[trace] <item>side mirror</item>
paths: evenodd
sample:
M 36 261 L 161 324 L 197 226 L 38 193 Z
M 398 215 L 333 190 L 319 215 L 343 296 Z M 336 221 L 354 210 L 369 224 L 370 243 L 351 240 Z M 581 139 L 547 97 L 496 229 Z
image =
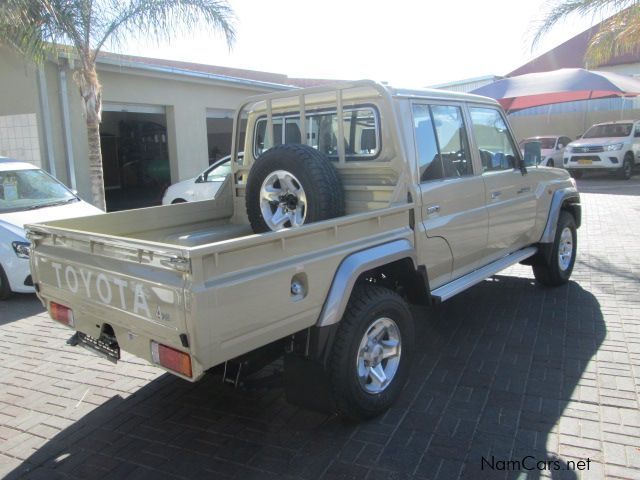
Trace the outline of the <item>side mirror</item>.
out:
M 201 175 L 196 178 L 195 183 L 204 183 L 205 179 L 204 181 L 204 177 L 205 176 Z
M 565 146 L 565 145 L 561 143 L 559 144 L 558 144 L 556 149 L 559 150 L 563 149 Z
M 524 146 L 524 160 L 523 165 L 525 168 L 529 166 L 535 166 L 539 164 L 541 160 L 541 142 L 534 141 L 532 142 L 527 142 Z

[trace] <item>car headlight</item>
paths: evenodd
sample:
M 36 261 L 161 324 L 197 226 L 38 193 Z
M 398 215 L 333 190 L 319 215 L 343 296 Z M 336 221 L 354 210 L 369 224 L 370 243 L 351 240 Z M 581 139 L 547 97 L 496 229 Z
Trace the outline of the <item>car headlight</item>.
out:
M 605 149 L 607 151 L 618 151 L 622 149 L 624 144 L 622 143 L 617 143 L 615 144 L 611 144 L 606 146 Z
M 15 241 L 11 243 L 15 253 L 19 258 L 28 259 L 30 255 L 30 242 Z

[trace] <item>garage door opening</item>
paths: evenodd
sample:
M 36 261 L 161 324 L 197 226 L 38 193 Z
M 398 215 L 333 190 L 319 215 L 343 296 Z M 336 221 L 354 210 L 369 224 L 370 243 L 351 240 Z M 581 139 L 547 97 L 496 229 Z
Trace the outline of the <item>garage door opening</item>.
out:
M 114 211 L 160 205 L 163 191 L 171 183 L 167 136 L 166 117 L 163 107 L 145 106 L 132 107 L 119 105 L 107 105 L 103 114 L 103 119 L 100 127 L 105 191 L 107 211 Z

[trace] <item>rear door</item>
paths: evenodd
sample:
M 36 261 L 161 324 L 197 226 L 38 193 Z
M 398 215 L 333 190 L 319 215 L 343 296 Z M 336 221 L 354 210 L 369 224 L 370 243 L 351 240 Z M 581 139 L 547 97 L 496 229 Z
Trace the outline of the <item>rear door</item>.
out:
M 431 288 L 435 288 L 476 268 L 486 249 L 488 218 L 484 197 L 484 185 L 482 177 L 474 169 L 466 125 L 463 105 L 454 103 L 431 103 L 413 102 L 412 107 L 415 142 L 420 178 L 421 212 L 422 220 L 418 237 L 420 261 L 427 268 Z
M 489 220 L 486 253 L 487 261 L 495 259 L 531 243 L 536 221 L 536 175 L 523 175 L 516 163 L 519 157 L 515 143 L 501 111 L 496 107 L 471 105 L 469 109 L 473 130 L 475 147 L 478 151 L 482 166 L 482 178 L 486 189 L 485 198 Z

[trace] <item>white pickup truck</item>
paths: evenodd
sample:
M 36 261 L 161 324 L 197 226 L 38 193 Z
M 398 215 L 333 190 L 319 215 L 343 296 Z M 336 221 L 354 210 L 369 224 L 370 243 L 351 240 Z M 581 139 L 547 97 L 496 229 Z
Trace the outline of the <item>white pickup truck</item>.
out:
M 257 362 L 283 354 L 287 399 L 298 404 L 364 418 L 383 413 L 400 393 L 408 375 L 414 348 L 414 321 L 408 303 L 426 304 L 444 301 L 514 263 L 529 263 L 539 283 L 552 286 L 567 282 L 574 266 L 581 209 L 575 184 L 564 170 L 525 164 L 500 106 L 488 98 L 441 91 L 396 89 L 366 80 L 271 94 L 249 99 L 237 110 L 232 151 L 232 173 L 213 201 L 191 202 L 29 226 L 32 271 L 38 295 L 54 319 L 77 331 L 71 340 L 117 362 L 122 349 L 193 382 L 216 366 L 235 382 Z M 238 124 L 247 118 L 246 140 L 240 146 Z
M 619 179 L 626 180 L 630 179 L 635 168 L 640 165 L 640 121 L 627 120 L 596 124 L 591 127 L 578 139 L 572 142 L 564 150 L 564 165 L 573 177 L 580 178 L 584 172 L 607 172 L 616 174 Z

